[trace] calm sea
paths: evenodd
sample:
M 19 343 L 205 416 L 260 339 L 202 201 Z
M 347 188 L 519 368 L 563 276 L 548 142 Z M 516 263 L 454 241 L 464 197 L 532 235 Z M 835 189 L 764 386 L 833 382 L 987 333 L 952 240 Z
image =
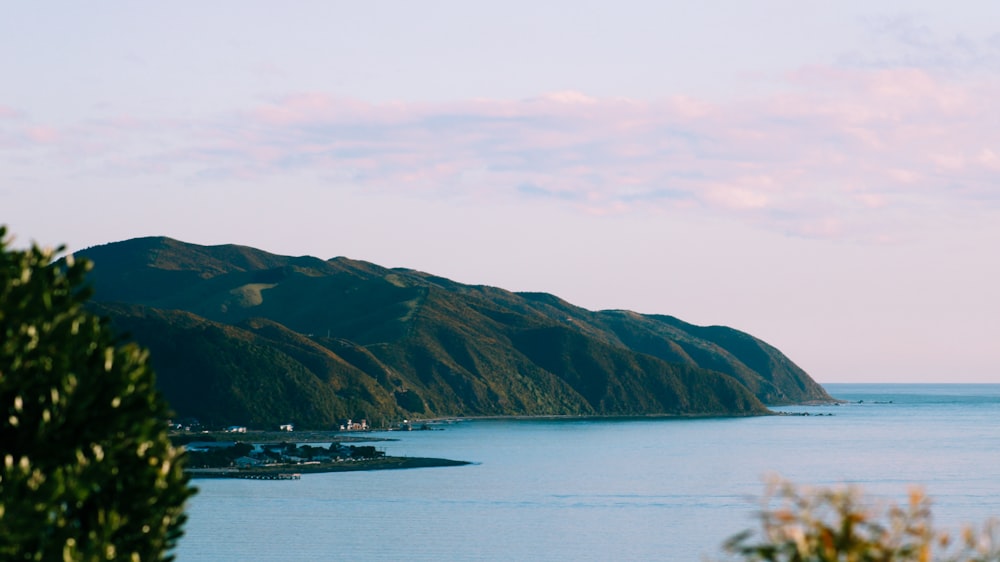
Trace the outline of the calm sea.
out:
M 178 562 L 353 560 L 698 560 L 722 557 L 719 546 L 727 536 L 754 526 L 753 516 L 767 476 L 776 474 L 801 484 L 820 485 L 859 484 L 871 497 L 901 502 L 913 484 L 921 486 L 934 500 L 935 522 L 941 527 L 953 527 L 1000 515 L 1000 385 L 880 385 L 826 384 L 829 393 L 850 402 L 839 406 L 791 407 L 782 410 L 812 415 L 684 420 L 512 420 L 464 421 L 443 426 L 442 431 L 379 434 L 400 440 L 376 444 L 390 455 L 429 456 L 474 461 L 472 466 L 375 472 L 304 475 L 301 481 L 198 480 L 199 493 L 190 503 L 186 533 L 176 552 Z

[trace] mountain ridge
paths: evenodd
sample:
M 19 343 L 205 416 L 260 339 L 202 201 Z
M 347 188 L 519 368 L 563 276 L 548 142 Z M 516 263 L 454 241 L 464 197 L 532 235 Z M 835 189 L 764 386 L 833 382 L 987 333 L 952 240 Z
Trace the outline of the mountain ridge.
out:
M 178 414 L 220 422 L 264 425 L 294 421 L 312 427 L 334 425 L 341 418 L 395 419 L 442 416 L 547 415 L 753 415 L 767 413 L 766 404 L 832 400 L 821 387 L 776 348 L 744 332 L 722 326 L 694 326 L 671 316 L 617 310 L 589 311 L 548 293 L 517 293 L 486 285 L 468 285 L 416 270 L 383 266 L 340 256 L 326 260 L 308 256 L 282 256 L 241 245 L 200 246 L 164 237 L 146 237 L 92 247 L 76 253 L 95 262 L 91 276 L 96 310 L 149 347 L 165 393 Z M 189 396 L 185 386 L 209 393 L 226 408 L 215 410 Z

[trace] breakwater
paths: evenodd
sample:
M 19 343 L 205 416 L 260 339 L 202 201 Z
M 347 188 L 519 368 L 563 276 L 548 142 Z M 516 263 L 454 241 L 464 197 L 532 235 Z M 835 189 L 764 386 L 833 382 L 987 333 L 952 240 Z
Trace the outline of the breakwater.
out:
M 229 478 L 259 480 L 297 480 L 301 479 L 301 473 L 254 471 L 222 470 L 214 469 L 190 469 L 186 471 L 194 478 Z

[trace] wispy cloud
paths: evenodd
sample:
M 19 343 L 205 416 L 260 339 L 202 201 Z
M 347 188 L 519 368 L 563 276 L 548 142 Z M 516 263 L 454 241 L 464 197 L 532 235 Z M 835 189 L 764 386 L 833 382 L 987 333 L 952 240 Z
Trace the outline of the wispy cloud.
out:
M 897 68 L 901 67 L 918 68 L 952 73 L 959 72 L 993 72 L 1000 61 L 1000 33 L 982 37 L 959 33 L 944 35 L 913 15 L 895 14 L 868 17 L 863 20 L 863 26 L 872 42 L 866 49 L 850 51 L 841 57 L 841 63 L 852 66 L 883 68 Z
M 729 216 L 795 235 L 860 239 L 891 239 L 933 211 L 1000 204 L 1000 190 L 995 180 L 1000 169 L 1000 111 L 995 106 L 1000 87 L 995 79 L 954 80 L 922 68 L 863 68 L 811 66 L 789 74 L 780 93 L 723 103 L 683 97 L 649 100 L 594 98 L 578 92 L 559 92 L 523 100 L 470 100 L 453 103 L 369 103 L 317 93 L 284 96 L 238 112 L 207 119 L 151 122 L 127 118 L 82 123 L 58 129 L 23 119 L 2 120 L 0 152 L 31 153 L 40 162 L 55 157 L 80 173 L 130 175 L 140 184 L 144 175 L 173 175 L 186 181 L 241 180 L 306 173 L 333 189 L 348 186 L 487 201 L 520 197 L 528 203 L 544 198 L 591 213 L 698 212 Z

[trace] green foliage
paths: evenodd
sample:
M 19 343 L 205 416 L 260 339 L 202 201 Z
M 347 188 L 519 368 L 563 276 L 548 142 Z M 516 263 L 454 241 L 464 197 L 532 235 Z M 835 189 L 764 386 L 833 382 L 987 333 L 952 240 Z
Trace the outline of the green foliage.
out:
M 364 373 L 337 359 L 336 355 L 306 337 L 264 322 L 265 330 L 259 330 L 249 324 L 230 326 L 178 311 L 163 311 L 150 308 L 101 304 L 91 308 L 112 319 L 114 327 L 130 334 L 138 341 L 148 344 L 154 350 L 153 364 L 158 376 L 158 387 L 180 416 L 196 418 L 209 426 L 246 425 L 253 427 L 270 427 L 290 422 L 301 428 L 328 428 L 338 425 L 341 419 L 353 417 L 358 408 L 350 399 L 349 392 L 364 388 L 364 380 L 337 395 L 339 390 L 321 377 L 344 379 L 370 379 Z
M 182 451 L 173 447 L 166 434 L 167 407 L 154 388 L 154 377 L 143 348 L 119 341 L 105 323 L 82 308 L 89 294 L 82 286 L 90 263 L 67 258 L 64 264 L 52 265 L 54 252 L 34 247 L 25 251 L 9 250 L 5 228 L 0 227 L 0 560 L 163 560 L 182 532 L 184 502 L 193 492 L 182 469 Z
M 749 562 L 1000 562 L 1000 544 L 996 522 L 989 522 L 981 529 L 965 528 L 958 539 L 933 528 L 929 500 L 918 490 L 911 491 L 907 505 L 890 505 L 883 509 L 873 507 L 856 488 L 801 490 L 787 482 L 779 481 L 772 484 L 766 496 L 759 516 L 761 528 L 758 534 L 748 531 L 735 535 L 726 542 L 725 549 Z
M 357 459 L 370 459 L 384 457 L 385 453 L 376 449 L 374 446 L 350 446 L 349 448 L 351 457 Z

